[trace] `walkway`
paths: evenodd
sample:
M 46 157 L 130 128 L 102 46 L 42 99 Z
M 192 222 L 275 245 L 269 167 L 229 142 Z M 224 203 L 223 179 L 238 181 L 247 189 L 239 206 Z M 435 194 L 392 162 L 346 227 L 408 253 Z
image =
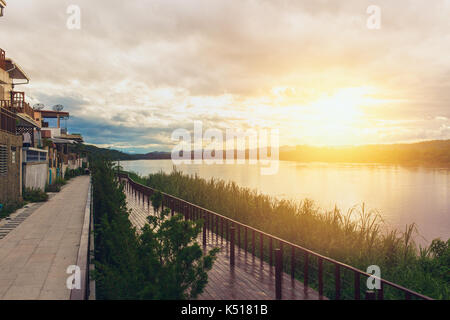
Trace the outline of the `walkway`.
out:
M 208 282 L 207 286 L 202 294 L 199 298 L 201 300 L 268 300 L 275 299 L 275 268 L 272 266 L 249 253 L 244 252 L 244 250 L 236 247 L 235 252 L 235 266 L 230 268 L 229 257 L 229 242 L 220 237 L 211 233 L 208 229 L 207 238 L 207 248 L 218 247 L 221 249 L 212 270 L 208 272 Z M 302 283 L 296 280 L 292 280 L 290 276 L 284 273 L 283 278 L 282 295 L 283 299 L 294 300 L 318 300 L 320 295 L 309 287 L 305 292 L 305 288 Z M 126 193 L 128 209 L 131 209 L 130 220 L 139 231 L 146 222 L 146 217 L 154 212 L 152 208 L 147 206 L 147 198 L 143 203 L 142 198 L 138 200 L 130 193 Z M 199 243 L 202 244 L 202 234 L 199 237 Z
M 21 216 L 16 223 L 8 223 L 13 227 L 0 241 L 0 299 L 9 300 L 14 299 L 26 300 L 33 299 L 49 299 L 66 300 L 70 298 L 70 290 L 66 288 L 66 281 L 69 275 L 66 271 L 68 266 L 76 265 L 90 180 L 90 176 L 80 176 L 70 181 L 59 193 L 52 196 L 50 200 L 39 206 L 33 211 Z

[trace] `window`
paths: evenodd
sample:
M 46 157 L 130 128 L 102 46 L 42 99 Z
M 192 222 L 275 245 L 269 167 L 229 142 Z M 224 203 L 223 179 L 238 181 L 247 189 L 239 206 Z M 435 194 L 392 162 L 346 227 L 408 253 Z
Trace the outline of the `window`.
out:
M 8 154 L 8 150 L 7 146 L 3 145 L 0 145 L 0 176 L 6 176 L 8 171 L 8 165 L 9 159 Z

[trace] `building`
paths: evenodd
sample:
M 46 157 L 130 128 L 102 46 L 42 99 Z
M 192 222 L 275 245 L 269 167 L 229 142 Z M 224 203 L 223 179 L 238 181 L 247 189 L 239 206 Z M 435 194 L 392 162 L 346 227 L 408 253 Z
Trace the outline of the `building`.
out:
M 69 134 L 67 128 L 61 126 L 61 121 L 67 120 L 70 116 L 68 112 L 52 110 L 40 110 L 39 113 L 35 113 L 35 121 L 40 120 L 42 124 L 41 136 L 43 143 L 49 155 L 48 165 L 49 163 L 48 184 L 52 184 L 57 178 L 64 178 L 67 169 L 73 170 L 83 167 L 83 162 L 79 153 L 73 151 L 75 145 L 84 141 L 80 134 Z M 56 119 L 56 126 L 51 127 L 50 121 Z
M 3 204 L 9 202 L 17 201 L 21 199 L 22 185 L 22 171 L 21 160 L 23 141 L 22 136 L 17 133 L 21 122 L 17 116 L 12 104 L 11 95 L 13 91 L 13 85 L 14 79 L 20 78 L 21 79 L 26 78 L 26 74 L 22 73 L 20 68 L 10 60 L 6 59 L 6 55 L 4 50 L 0 48 L 0 203 Z M 3 9 L 4 2 L 1 4 Z
M 0 17 L 4 15 L 4 9 L 6 6 L 6 1 L 4 0 L 0 0 Z
M 77 169 L 83 166 L 83 160 L 73 146 L 84 141 L 80 134 L 68 134 L 67 126 L 61 127 L 61 121 L 66 121 L 69 117 L 69 113 L 61 110 L 44 110 L 40 107 L 35 110 L 26 102 L 25 92 L 14 90 L 19 85 L 29 84 L 29 78 L 20 66 L 14 60 L 7 58 L 4 50 L 0 49 L 0 153 L 0 204 L 9 201 L 20 200 L 23 188 L 38 189 L 44 190 L 47 184 L 52 184 L 59 178 L 63 178 L 67 169 Z M 52 120 L 56 120 L 56 125 L 50 126 Z

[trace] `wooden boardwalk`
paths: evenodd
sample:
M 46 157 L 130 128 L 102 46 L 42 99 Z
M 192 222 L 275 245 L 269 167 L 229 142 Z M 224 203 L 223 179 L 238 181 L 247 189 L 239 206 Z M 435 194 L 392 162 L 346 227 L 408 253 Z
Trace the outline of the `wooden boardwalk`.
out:
M 231 267 L 229 256 L 230 246 L 228 241 L 208 230 L 207 235 L 207 247 L 203 250 L 208 250 L 214 247 L 220 248 L 220 251 L 212 269 L 208 274 L 209 281 L 199 300 L 268 300 L 275 299 L 275 268 L 272 266 L 240 248 L 236 247 L 235 252 L 235 265 Z M 318 293 L 310 288 L 306 290 L 302 282 L 292 279 L 290 275 L 283 273 L 282 298 L 288 300 L 310 300 L 327 299 L 324 297 L 320 297 Z M 140 201 L 131 194 L 126 192 L 128 209 L 131 209 L 130 220 L 135 227 L 139 230 L 145 225 L 147 216 L 154 213 L 153 208 L 147 206 L 147 199 L 143 202 L 141 197 Z M 200 235 L 198 241 L 202 243 L 202 235 Z

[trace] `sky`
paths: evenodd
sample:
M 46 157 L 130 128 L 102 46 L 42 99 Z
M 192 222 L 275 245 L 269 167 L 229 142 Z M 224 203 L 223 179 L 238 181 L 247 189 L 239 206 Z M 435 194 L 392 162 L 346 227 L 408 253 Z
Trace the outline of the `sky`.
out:
M 0 18 L 0 47 L 26 71 L 31 80 L 29 85 L 16 86 L 16 90 L 24 90 L 31 104 L 42 103 L 49 107 L 61 103 L 71 115 L 67 123 L 70 133 L 82 133 L 87 143 L 134 153 L 170 150 L 176 142 L 170 138 L 173 131 L 182 128 L 192 131 L 195 121 L 202 121 L 204 129 L 279 129 L 281 145 L 350 145 L 407 142 L 450 138 L 450 0 L 402 0 L 397 1 L 377 0 L 315 1 L 293 0 L 214 0 L 109 0 L 8 0 L 4 16 Z M 80 29 L 68 29 L 67 20 L 73 16 L 67 13 L 68 5 L 78 5 L 81 15 Z M 380 29 L 368 28 L 367 21 L 373 14 L 366 11 L 371 4 L 380 7 Z

